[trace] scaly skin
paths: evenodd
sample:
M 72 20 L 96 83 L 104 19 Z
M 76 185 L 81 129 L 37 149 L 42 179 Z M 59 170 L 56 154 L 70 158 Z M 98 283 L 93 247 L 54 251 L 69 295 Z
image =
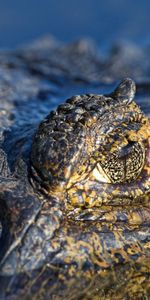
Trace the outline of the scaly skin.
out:
M 121 204 L 131 201 L 137 203 L 139 198 L 144 196 L 149 192 L 150 184 L 149 176 L 150 172 L 149 151 L 150 123 L 133 100 L 135 92 L 135 83 L 131 80 L 126 78 L 113 93 L 107 96 L 97 95 L 84 95 L 73 97 L 64 104 L 60 105 L 55 112 L 51 112 L 41 124 L 35 136 L 33 143 L 31 156 L 32 172 L 38 187 L 47 193 L 52 194 L 62 193 L 66 192 L 66 209 L 72 210 L 76 207 L 83 208 L 101 207 L 102 205 Z M 100 173 L 104 178 L 100 178 Z
M 28 171 L 24 168 L 20 181 L 16 183 L 11 180 L 7 182 L 8 188 L 5 187 L 4 196 L 9 199 L 10 186 L 13 191 L 9 205 L 11 214 L 10 235 L 1 262 L 1 298 L 9 300 L 24 299 L 90 299 L 98 300 L 109 299 L 149 299 L 150 291 L 150 249 L 149 236 L 150 210 L 149 206 L 150 174 L 149 146 L 150 130 L 150 123 L 133 100 L 135 89 L 135 84 L 131 79 L 125 79 L 112 94 L 104 96 L 92 95 L 84 95 L 71 98 L 64 104 L 60 106 L 41 123 L 33 141 L 30 158 L 30 167 Z M 20 215 L 26 216 L 20 219 Z M 30 185 L 27 179 L 29 177 Z

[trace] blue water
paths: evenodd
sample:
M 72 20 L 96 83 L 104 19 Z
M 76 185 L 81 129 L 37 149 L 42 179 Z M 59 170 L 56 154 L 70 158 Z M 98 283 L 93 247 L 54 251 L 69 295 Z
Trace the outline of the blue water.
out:
M 150 42 L 150 19 L 149 15 L 150 9 L 150 0 L 138 0 L 134 1 L 128 0 L 107 0 L 103 1 L 97 0 L 78 0 L 74 1 L 66 0 L 13 0 L 0 0 L 0 47 L 15 47 L 44 35 L 51 34 L 63 41 L 68 41 L 84 37 L 93 38 L 102 48 L 118 40 L 127 40 L 142 44 Z

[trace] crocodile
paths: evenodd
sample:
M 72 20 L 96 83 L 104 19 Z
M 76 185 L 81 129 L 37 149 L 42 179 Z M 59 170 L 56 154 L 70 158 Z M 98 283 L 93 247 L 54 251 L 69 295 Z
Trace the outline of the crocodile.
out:
M 150 193 L 150 144 L 150 121 L 134 100 L 136 88 L 134 80 L 127 78 L 123 79 L 112 92 L 104 73 L 107 63 L 102 71 L 102 78 L 105 78 L 105 93 L 99 94 L 100 85 L 97 80 L 100 72 L 91 73 L 94 68 L 102 68 L 102 64 L 91 50 L 85 51 L 85 44 L 53 47 L 53 39 L 48 46 L 40 51 L 41 44 L 31 46 L 26 49 L 16 50 L 12 53 L 2 53 L 0 58 L 1 64 L 1 96 L 2 108 L 0 116 L 1 121 L 0 150 L 0 222 L 1 226 L 0 247 L 0 299 L 5 300 L 56 299 L 92 299 L 96 300 L 149 299 L 150 295 L 150 209 L 149 205 Z M 66 84 L 72 93 L 78 85 L 82 91 L 87 85 L 97 93 L 86 93 L 70 97 L 64 103 L 64 95 L 59 94 L 61 89 L 67 96 Z M 62 99 L 61 104 L 55 103 L 55 97 Z M 73 64 L 72 55 L 79 64 Z M 50 52 L 52 56 L 52 63 L 48 59 Z M 88 59 L 89 67 L 84 68 Z M 51 110 L 50 100 L 55 109 Z M 113 72 L 113 79 L 118 80 Z M 62 62 L 62 54 L 66 58 Z M 68 54 L 71 55 L 68 63 Z M 112 65 L 108 69 L 112 71 Z M 73 67 L 69 69 L 72 63 Z

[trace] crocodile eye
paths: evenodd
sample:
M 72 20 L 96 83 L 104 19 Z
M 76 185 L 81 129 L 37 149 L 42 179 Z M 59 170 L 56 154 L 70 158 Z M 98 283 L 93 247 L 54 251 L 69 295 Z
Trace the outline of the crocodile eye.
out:
M 99 161 L 96 167 L 93 171 L 93 175 L 98 181 L 102 182 L 113 183 L 117 183 L 130 182 L 136 179 L 140 174 L 145 162 L 145 148 L 143 144 L 141 143 L 130 142 L 127 146 L 123 147 L 120 151 L 108 155 L 103 158 L 103 160 Z
M 93 174 L 94 178 L 100 182 L 109 183 L 111 183 L 110 179 L 102 168 L 99 162 L 93 170 Z

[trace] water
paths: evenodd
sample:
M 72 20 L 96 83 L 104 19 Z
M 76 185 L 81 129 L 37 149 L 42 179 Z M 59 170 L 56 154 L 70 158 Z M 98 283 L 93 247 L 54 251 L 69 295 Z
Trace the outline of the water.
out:
M 42 35 L 51 34 L 63 41 L 68 41 L 84 37 L 88 37 L 94 39 L 99 44 L 102 49 L 113 43 L 117 40 L 125 40 L 135 42 L 139 44 L 150 43 L 150 33 L 149 35 L 150 21 L 149 15 L 150 7 L 150 2 L 147 0 L 140 1 L 140 0 L 135 1 L 111 0 L 102 1 L 94 0 L 81 0 L 73 1 L 65 0 L 61 1 L 49 0 L 32 0 L 22 1 L 16 0 L 12 1 L 8 0 L 0 0 L 0 47 L 16 47 L 16 46 L 37 38 Z
M 63 281 L 59 286 L 65 271 L 74 265 L 81 269 L 83 255 L 83 275 L 80 276 L 75 267 L 73 292 L 68 283 L 67 292 L 72 295 L 63 299 L 70 299 L 86 287 L 85 292 L 100 294 L 108 290 L 116 295 L 115 289 L 119 289 L 120 298 L 120 288 L 124 283 L 129 291 L 122 291 L 123 298 L 130 291 L 132 282 L 128 274 L 133 275 L 133 279 L 143 276 L 144 265 L 148 265 L 146 260 L 148 255 L 147 241 L 149 228 L 147 224 L 132 231 L 132 227 L 125 227 L 124 218 L 120 219 L 124 226 L 119 225 L 124 234 L 120 239 L 113 232 L 113 226 L 109 227 L 109 216 L 108 227 L 99 223 L 96 228 L 91 224 L 86 224 L 85 231 L 78 223 L 70 231 L 70 225 L 63 224 L 58 235 L 58 241 L 54 250 L 50 240 L 53 228 L 53 223 L 48 215 L 54 213 L 47 206 L 44 214 L 39 211 L 39 199 L 33 194 L 28 193 L 24 184 L 28 186 L 28 178 L 27 167 L 29 161 L 32 138 L 41 120 L 67 98 L 75 94 L 93 93 L 100 94 L 110 93 L 122 77 L 130 76 L 136 80 L 137 86 L 136 100 L 140 105 L 146 114 L 150 113 L 150 78 L 149 48 L 143 44 L 149 41 L 148 31 L 149 25 L 148 11 L 149 4 L 144 0 L 142 4 L 136 0 L 136 8 L 127 1 L 107 1 L 103 4 L 98 1 L 77 1 L 73 3 L 62 1 L 59 5 L 53 1 L 35 1 L 25 2 L 14 1 L 10 3 L 6 1 L 0 3 L 0 25 L 1 47 L 14 47 L 46 33 L 51 33 L 63 42 L 86 36 L 93 38 L 101 47 L 94 49 L 95 55 L 91 50 L 91 45 L 84 42 L 66 46 L 54 45 L 50 51 L 42 39 L 36 46 L 12 53 L 0 53 L 0 140 L 3 150 L 0 154 L 2 161 L 2 200 L 4 197 L 4 205 L 1 199 L 0 229 L 1 255 L 11 256 L 6 261 L 1 278 L 0 298 L 5 298 L 5 293 L 9 293 L 8 298 L 20 295 L 16 298 L 25 297 L 27 292 L 32 294 L 30 298 L 40 291 L 47 293 L 51 298 L 51 287 L 55 281 L 54 293 L 65 293 Z M 101 55 L 101 51 L 114 44 L 115 39 L 126 39 L 137 43 L 138 47 L 125 44 L 114 48 L 110 55 Z M 120 251 L 125 252 L 125 240 L 132 256 L 131 272 L 127 264 L 127 277 L 121 259 Z M 136 261 L 141 254 L 140 247 L 145 247 L 143 258 L 136 269 Z M 104 276 L 105 259 L 109 262 L 110 272 Z M 15 188 L 15 182 L 10 175 L 10 170 L 18 179 L 19 185 Z M 69 253 L 71 258 L 71 264 L 64 263 L 64 257 Z M 105 251 L 101 258 L 98 251 L 104 246 Z M 99 270 L 98 276 L 99 280 L 95 280 L 95 270 Z M 66 241 L 71 241 L 65 253 Z M 146 288 L 141 297 L 147 297 Z M 100 244 L 97 244 L 96 235 L 100 238 Z M 138 214 L 144 218 L 144 210 Z M 92 276 L 89 283 L 88 270 Z M 39 231 L 32 232 L 36 225 Z M 81 251 L 77 249 L 78 244 L 82 246 Z M 11 218 L 7 211 L 11 211 Z M 102 262 L 102 276 L 100 274 Z M 78 259 L 81 254 L 81 263 Z M 54 267 L 51 269 L 51 260 Z M 139 282 L 139 291 L 142 286 Z M 113 265 L 116 264 L 116 272 Z M 51 205 L 50 200 L 46 203 Z M 29 221 L 35 220 L 33 224 Z M 45 281 L 47 285 L 42 286 Z M 61 216 L 58 209 L 59 218 Z

